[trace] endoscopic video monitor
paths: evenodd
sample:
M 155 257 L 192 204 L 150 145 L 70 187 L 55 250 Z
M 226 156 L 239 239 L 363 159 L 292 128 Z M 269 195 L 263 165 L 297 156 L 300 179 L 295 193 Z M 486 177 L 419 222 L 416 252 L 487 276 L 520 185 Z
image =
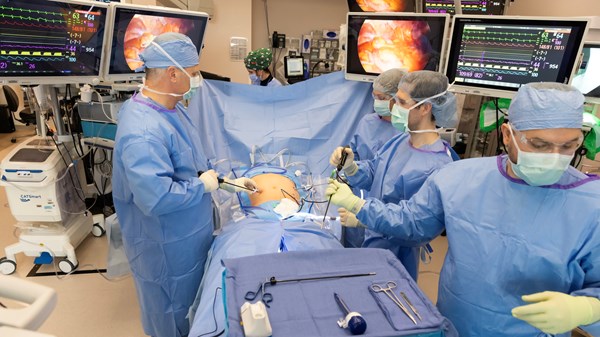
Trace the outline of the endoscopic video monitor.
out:
M 506 0 L 461 0 L 461 4 L 462 14 L 485 15 L 503 15 L 506 5 Z M 422 13 L 446 13 L 452 15 L 454 15 L 456 11 L 455 0 L 422 0 Z
M 598 104 L 600 104 L 600 41 L 598 42 L 585 42 L 582 52 L 580 64 L 571 84 L 584 94 L 587 102 Z
M 348 4 L 349 12 L 415 12 L 415 0 L 347 0 Z
M 444 14 L 388 13 L 354 13 L 347 14 L 346 72 L 345 76 L 347 80 L 368 81 L 373 81 L 380 73 L 392 68 L 402 68 L 408 71 L 424 70 L 441 71 L 442 53 L 445 46 L 445 35 L 449 22 L 450 15 Z
M 463 93 L 497 97 L 512 98 L 519 87 L 527 83 L 544 81 L 549 82 L 569 83 L 575 71 L 575 64 L 582 47 L 582 43 L 588 24 L 587 19 L 535 17 L 477 16 L 466 16 L 456 15 L 454 19 L 446 70 L 450 83 L 455 82 L 452 90 Z
M 158 35 L 168 32 L 176 32 L 184 34 L 191 38 L 200 53 L 209 16 L 205 13 L 189 11 L 160 7 L 140 6 L 116 3 L 110 5 L 114 7 L 113 20 L 112 42 L 108 44 L 107 57 L 108 65 L 103 79 L 108 82 L 136 80 L 141 80 L 145 74 L 134 71 L 144 64 L 139 58 L 140 52 Z
M 36 84 L 83 83 L 91 82 L 100 76 L 102 64 L 102 50 L 104 39 L 108 4 L 77 1 L 21 0 L 0 0 L 0 84 L 16 83 L 24 85 Z

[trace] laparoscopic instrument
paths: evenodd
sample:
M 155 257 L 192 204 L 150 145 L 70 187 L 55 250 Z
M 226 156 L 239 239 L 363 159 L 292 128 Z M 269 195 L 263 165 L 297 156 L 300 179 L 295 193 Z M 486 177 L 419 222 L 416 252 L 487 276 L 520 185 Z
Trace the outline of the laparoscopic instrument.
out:
M 337 321 L 337 324 L 342 328 L 348 328 L 352 335 L 359 335 L 363 334 L 366 330 L 367 324 L 363 317 L 358 312 L 354 312 L 350 311 L 346 304 L 337 293 L 334 293 L 335 300 L 340 308 L 344 313 L 345 317 Z
M 256 192 L 255 190 L 250 188 L 229 182 L 224 180 L 224 178 L 218 177 L 217 179 L 219 184 L 225 183 L 226 184 L 236 187 L 240 188 L 245 189 L 252 192 Z M 205 172 L 203 171 L 198 171 L 197 173 L 199 177 L 201 175 Z
M 260 284 L 256 292 L 248 291 L 245 295 L 244 299 L 248 301 L 254 301 L 261 293 L 261 299 L 268 308 L 270 308 L 269 302 L 270 304 L 273 300 L 273 297 L 271 293 L 266 292 L 265 289 L 266 285 L 270 285 L 273 286 L 279 283 L 297 282 L 304 281 L 323 280 L 328 279 L 345 278 L 358 277 L 371 276 L 376 275 L 375 271 L 370 273 L 343 274 L 324 276 L 301 278 L 290 279 L 286 279 L 280 280 L 273 276 Z
M 416 326 L 417 323 L 413 316 L 404 305 L 399 298 L 395 293 L 393 289 L 397 287 L 396 283 L 392 281 L 388 281 L 385 285 L 377 284 L 373 284 L 369 287 L 375 292 L 382 292 L 386 294 L 408 317 Z M 420 320 L 422 320 L 421 316 L 418 313 L 412 304 L 408 300 L 405 294 L 402 293 L 403 297 L 407 302 L 410 307 Z
M 344 150 L 349 149 L 349 146 L 344 146 L 342 150 L 342 152 L 340 162 L 337 166 L 332 173 L 332 178 L 339 178 L 339 174 L 342 170 L 344 166 L 347 159 L 348 153 Z M 328 201 L 323 219 L 323 222 L 325 222 L 327 213 L 330 205 L 332 196 L 330 196 L 328 200 Z

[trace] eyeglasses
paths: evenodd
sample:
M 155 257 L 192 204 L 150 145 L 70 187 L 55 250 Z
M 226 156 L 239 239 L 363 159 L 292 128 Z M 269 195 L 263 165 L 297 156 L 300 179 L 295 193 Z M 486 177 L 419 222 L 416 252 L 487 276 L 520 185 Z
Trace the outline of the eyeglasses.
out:
M 519 141 L 523 144 L 527 145 L 533 152 L 544 153 L 551 153 L 556 151 L 562 154 L 571 155 L 579 148 L 583 141 L 583 136 L 580 136 L 578 139 L 567 142 L 566 143 L 558 144 L 551 142 L 546 141 L 537 137 L 528 138 L 522 133 L 511 126 L 510 128 L 518 137 Z
M 388 101 L 393 99 L 393 97 L 389 95 L 378 95 L 372 94 L 372 98 L 376 100 L 381 100 Z
M 395 104 L 403 106 L 411 105 L 413 105 L 408 102 L 413 102 L 417 103 L 415 101 L 411 99 L 407 100 L 402 99 L 396 95 L 395 94 L 392 98 L 394 99 Z

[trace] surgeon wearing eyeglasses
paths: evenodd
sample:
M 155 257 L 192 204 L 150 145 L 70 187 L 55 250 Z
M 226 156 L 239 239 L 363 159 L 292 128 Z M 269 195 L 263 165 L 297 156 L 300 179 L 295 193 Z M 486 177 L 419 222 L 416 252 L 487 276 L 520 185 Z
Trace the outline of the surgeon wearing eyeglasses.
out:
M 597 333 L 600 315 L 600 177 L 589 176 L 568 165 L 582 141 L 583 95 L 571 86 L 555 83 L 530 83 L 520 88 L 509 108 L 510 123 L 502 126 L 503 141 L 509 154 L 492 157 L 468 159 L 449 164 L 430 176 L 418 192 L 408 200 L 388 204 L 373 198 L 362 200 L 352 194 L 348 187 L 335 181 L 330 184 L 327 192 L 333 203 L 355 212 L 359 221 L 374 230 L 404 241 L 408 245 L 431 240 L 446 229 L 448 242 L 448 252 L 441 271 L 437 304 L 441 313 L 452 321 L 461 337 L 490 336 L 570 336 L 570 331 L 579 326 Z
M 349 155 L 343 167 L 349 183 L 354 187 L 369 190 L 369 196 L 387 203 L 396 203 L 408 199 L 417 192 L 429 175 L 458 157 L 447 143 L 441 139 L 436 126 L 455 127 L 457 122 L 456 100 L 454 95 L 448 91 L 448 78 L 439 72 L 427 71 L 416 71 L 404 75 L 398 84 L 394 97 L 395 101 L 391 111 L 391 123 L 398 133 L 378 150 L 373 159 L 354 161 L 355 156 L 349 149 L 337 148 L 331 156 L 330 162 L 334 167 L 340 163 L 342 151 L 346 151 Z M 413 278 L 417 281 L 419 265 L 420 245 L 410 244 L 375 230 L 366 229 L 362 247 L 388 249 L 396 255 Z M 358 226 L 359 222 L 353 212 L 341 207 L 339 211 L 342 220 L 354 227 Z

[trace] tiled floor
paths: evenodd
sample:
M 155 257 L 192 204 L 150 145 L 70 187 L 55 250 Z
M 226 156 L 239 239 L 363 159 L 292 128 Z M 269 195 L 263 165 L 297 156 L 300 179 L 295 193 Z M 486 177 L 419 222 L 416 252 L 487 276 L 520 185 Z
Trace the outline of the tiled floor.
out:
M 97 274 L 77 274 L 59 279 L 55 276 L 27 277 L 28 280 L 54 288 L 58 294 L 58 303 L 53 313 L 38 331 L 60 337 L 139 337 L 144 336 L 140 323 L 138 306 L 132 279 L 128 278 L 118 282 L 109 282 Z M 418 284 L 434 302 L 437 297 L 437 285 L 440 270 L 447 247 L 447 240 L 441 236 L 432 243 L 434 251 L 432 263 L 422 266 Z M 107 251 L 106 237 L 98 238 L 89 235 L 76 251 L 81 269 L 105 268 Z M 3 248 L 17 241 L 13 234 L 15 221 L 9 210 L 5 192 L 0 190 L 0 250 L 0 256 L 4 256 Z M 34 130 L 30 127 L 22 127 L 14 134 L 0 134 L 0 160 L 6 156 L 15 145 L 10 142 L 11 137 L 18 135 L 31 135 Z M 25 278 L 33 266 L 33 258 L 21 254 L 17 256 L 17 270 L 13 277 Z M 19 144 L 28 138 L 19 138 Z

